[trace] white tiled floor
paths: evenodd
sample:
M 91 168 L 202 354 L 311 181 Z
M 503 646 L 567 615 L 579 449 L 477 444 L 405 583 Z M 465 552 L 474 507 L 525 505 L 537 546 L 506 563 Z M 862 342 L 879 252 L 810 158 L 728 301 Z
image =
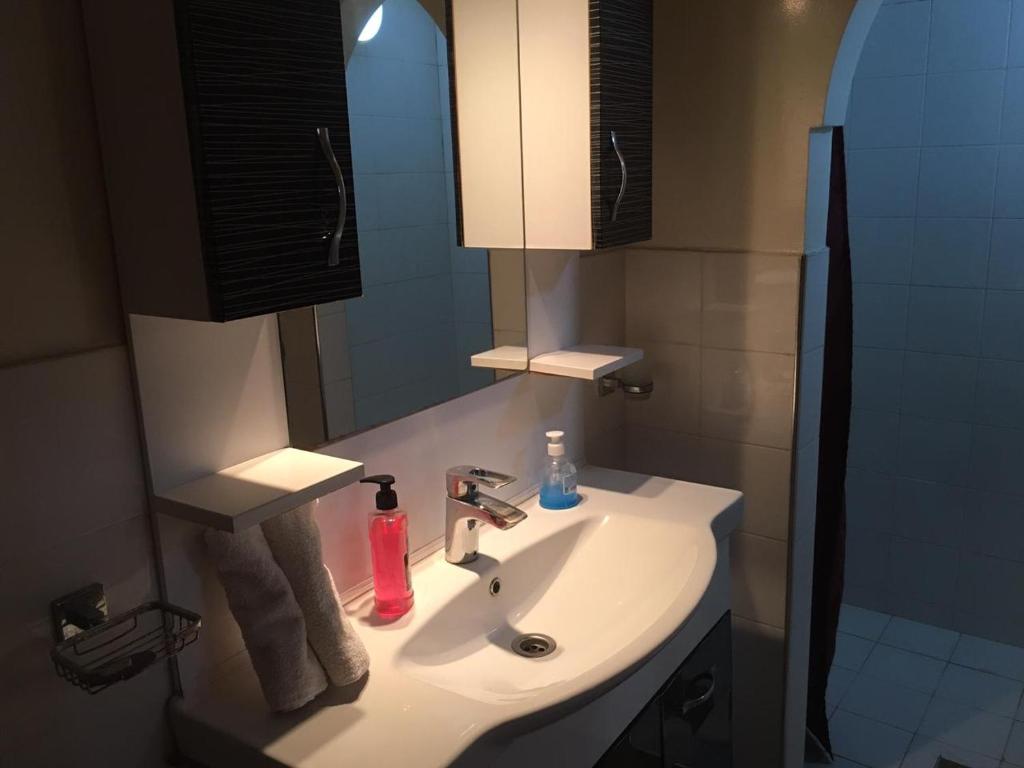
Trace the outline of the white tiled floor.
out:
M 933 768 L 940 756 L 973 768 L 1024 768 L 1024 649 L 846 605 L 843 607 L 835 661 L 830 675 L 827 699 L 833 744 L 839 766 L 846 768 Z

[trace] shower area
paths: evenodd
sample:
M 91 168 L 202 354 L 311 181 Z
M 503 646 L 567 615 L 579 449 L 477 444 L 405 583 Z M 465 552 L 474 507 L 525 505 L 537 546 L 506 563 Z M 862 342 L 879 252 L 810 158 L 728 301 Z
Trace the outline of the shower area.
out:
M 853 404 L 847 483 L 847 537 L 844 609 L 827 698 L 836 753 L 853 766 L 934 766 L 940 757 L 968 766 L 1024 766 L 1024 375 L 1024 0 L 886 0 L 873 24 L 855 75 L 846 124 L 854 322 Z

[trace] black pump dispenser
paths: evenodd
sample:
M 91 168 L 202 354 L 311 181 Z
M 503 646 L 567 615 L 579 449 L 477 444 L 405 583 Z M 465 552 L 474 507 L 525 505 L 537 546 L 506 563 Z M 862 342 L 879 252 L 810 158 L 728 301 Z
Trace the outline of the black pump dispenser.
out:
M 361 483 L 374 484 L 378 484 L 381 488 L 376 494 L 376 508 L 380 511 L 387 511 L 396 509 L 398 505 L 397 493 L 390 487 L 396 482 L 394 477 L 390 475 L 374 475 L 360 480 Z

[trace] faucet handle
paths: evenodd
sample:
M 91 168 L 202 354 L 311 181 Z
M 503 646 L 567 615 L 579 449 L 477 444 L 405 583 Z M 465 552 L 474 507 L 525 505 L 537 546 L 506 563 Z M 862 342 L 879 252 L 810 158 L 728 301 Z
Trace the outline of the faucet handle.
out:
M 516 477 L 473 466 L 465 465 L 451 468 L 446 473 L 446 486 L 449 496 L 456 498 L 462 497 L 475 492 L 477 485 L 483 485 L 493 489 L 497 489 L 508 485 L 515 481 Z

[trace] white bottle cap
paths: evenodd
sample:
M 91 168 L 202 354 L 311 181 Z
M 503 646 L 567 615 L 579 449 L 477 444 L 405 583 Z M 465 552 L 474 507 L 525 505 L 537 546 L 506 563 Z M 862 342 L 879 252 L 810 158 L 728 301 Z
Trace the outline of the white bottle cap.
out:
M 549 456 L 563 456 L 565 453 L 565 447 L 562 441 L 564 435 L 564 431 L 550 431 L 545 433 L 549 441 L 547 451 Z

